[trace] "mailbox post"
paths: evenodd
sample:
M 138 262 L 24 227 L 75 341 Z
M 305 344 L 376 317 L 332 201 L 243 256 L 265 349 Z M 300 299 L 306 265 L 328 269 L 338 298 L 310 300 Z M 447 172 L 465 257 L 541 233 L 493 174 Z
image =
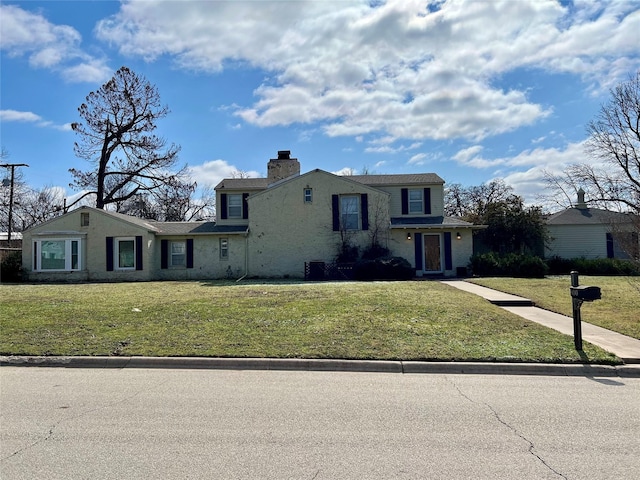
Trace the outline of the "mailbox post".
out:
M 601 291 L 600 287 L 594 286 L 579 286 L 579 275 L 577 271 L 571 271 L 571 289 L 573 318 L 574 334 L 574 344 L 577 351 L 582 351 L 581 311 L 581 306 L 584 301 L 590 302 L 596 300 L 601 299 Z

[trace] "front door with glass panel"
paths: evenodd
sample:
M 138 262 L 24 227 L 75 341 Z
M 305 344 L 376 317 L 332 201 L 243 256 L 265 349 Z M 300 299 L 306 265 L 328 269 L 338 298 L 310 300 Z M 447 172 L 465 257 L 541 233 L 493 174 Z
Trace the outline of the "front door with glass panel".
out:
M 425 265 L 424 269 L 426 273 L 442 273 L 441 248 L 441 238 L 440 234 L 425 234 L 423 237 L 424 245 Z

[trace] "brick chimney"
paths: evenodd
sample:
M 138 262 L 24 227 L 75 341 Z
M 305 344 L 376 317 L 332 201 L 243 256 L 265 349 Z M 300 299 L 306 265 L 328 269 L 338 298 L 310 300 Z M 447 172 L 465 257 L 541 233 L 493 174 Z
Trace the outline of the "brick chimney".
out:
M 267 166 L 267 174 L 269 185 L 283 179 L 298 175 L 300 174 L 300 162 L 295 158 L 291 158 L 289 150 L 278 151 L 278 159 L 270 159 Z

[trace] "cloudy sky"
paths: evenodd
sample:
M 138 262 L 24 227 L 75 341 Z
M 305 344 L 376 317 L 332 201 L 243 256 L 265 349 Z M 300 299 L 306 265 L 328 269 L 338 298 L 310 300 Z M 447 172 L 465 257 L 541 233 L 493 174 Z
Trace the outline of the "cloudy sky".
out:
M 30 164 L 23 172 L 30 186 L 67 186 L 71 179 L 68 168 L 88 168 L 89 163 L 74 156 L 71 123 L 80 120 L 77 109 L 88 94 L 110 78 L 124 64 L 156 85 L 171 114 L 158 123 L 158 133 L 169 142 L 181 145 L 180 161 L 189 166 L 199 185 L 213 185 L 236 170 L 265 177 L 267 160 L 286 149 L 300 160 L 303 173 L 316 168 L 332 172 L 367 170 L 372 173 L 436 172 L 448 182 L 475 185 L 501 177 L 530 203 L 535 203 L 543 170 L 558 171 L 570 163 L 588 161 L 583 151 L 586 123 L 595 117 L 612 87 L 640 69 L 640 1 L 534 0 L 245 1 L 20 1 L 0 0 L 1 89 L 1 144 L 10 156 L 3 161 Z

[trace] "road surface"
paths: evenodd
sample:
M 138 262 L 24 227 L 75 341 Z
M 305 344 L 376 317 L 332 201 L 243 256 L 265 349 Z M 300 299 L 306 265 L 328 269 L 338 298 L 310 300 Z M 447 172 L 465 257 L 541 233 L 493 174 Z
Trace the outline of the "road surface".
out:
M 39 479 L 392 479 L 637 479 L 640 471 L 640 378 L 609 378 L 324 372 L 131 369 L 84 369 L 4 367 L 0 369 L 0 478 L 4 480 Z

